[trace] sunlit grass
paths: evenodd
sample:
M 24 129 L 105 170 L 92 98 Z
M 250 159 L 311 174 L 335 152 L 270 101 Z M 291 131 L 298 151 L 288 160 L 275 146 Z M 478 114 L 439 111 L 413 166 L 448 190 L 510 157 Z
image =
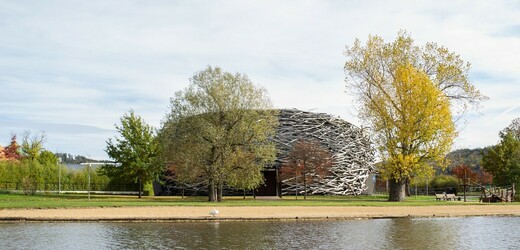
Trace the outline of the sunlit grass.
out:
M 474 197 L 468 199 L 468 202 L 456 201 L 436 201 L 434 196 L 411 196 L 404 202 L 387 202 L 388 197 L 384 195 L 356 196 L 309 196 L 306 201 L 300 195 L 297 200 L 295 196 L 285 196 L 281 199 L 266 199 L 247 197 L 244 199 L 240 196 L 224 197 L 223 202 L 215 204 L 207 202 L 207 197 L 201 196 L 190 196 L 183 198 L 176 196 L 161 196 L 155 197 L 145 196 L 140 199 L 135 196 L 109 195 L 91 195 L 90 200 L 86 194 L 37 194 L 33 196 L 28 196 L 21 194 L 0 194 L 0 209 L 13 208 L 66 208 L 89 207 L 120 207 L 143 206 L 250 206 L 381 206 L 426 206 L 449 205 L 466 205 L 470 204 L 475 205 L 479 204 L 486 205 L 482 203 L 478 203 L 478 199 Z M 510 203 L 507 205 L 515 205 L 519 203 Z M 507 204 L 505 203 L 492 203 L 495 204 Z

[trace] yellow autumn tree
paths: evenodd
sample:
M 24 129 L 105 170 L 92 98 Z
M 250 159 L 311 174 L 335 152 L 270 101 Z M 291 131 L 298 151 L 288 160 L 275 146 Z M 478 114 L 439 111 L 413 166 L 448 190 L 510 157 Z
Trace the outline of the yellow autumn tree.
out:
M 449 151 L 456 133 L 452 118 L 449 99 L 432 83 L 426 74 L 408 64 L 398 67 L 395 73 L 395 80 L 386 85 L 374 90 L 367 106 L 367 112 L 371 112 L 370 119 L 374 126 L 376 143 L 379 147 L 383 162 L 381 170 L 382 174 L 390 180 L 390 200 L 401 201 L 405 199 L 405 183 L 411 176 L 428 176 L 432 174 L 433 170 L 429 163 L 433 162 L 442 163 L 445 155 Z
M 453 140 L 456 135 L 454 121 L 459 119 L 470 107 L 477 107 L 480 102 L 486 99 L 468 80 L 469 63 L 465 62 L 456 54 L 434 43 L 428 43 L 423 46 L 416 45 L 408 33 L 401 31 L 393 42 L 386 43 L 380 36 L 369 36 L 365 46 L 357 39 L 352 47 L 347 47 L 345 54 L 348 58 L 345 65 L 346 81 L 349 92 L 355 96 L 359 116 L 371 127 L 373 140 L 378 148 L 382 163 L 381 171 L 389 180 L 390 188 L 389 201 L 404 201 L 406 181 L 415 176 L 429 176 L 433 170 L 427 164 L 441 161 L 449 150 Z

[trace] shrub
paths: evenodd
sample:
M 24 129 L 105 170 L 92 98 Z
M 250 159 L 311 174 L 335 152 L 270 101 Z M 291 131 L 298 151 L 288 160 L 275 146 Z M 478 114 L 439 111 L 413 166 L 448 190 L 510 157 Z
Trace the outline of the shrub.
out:
M 410 183 L 410 187 L 414 187 L 417 186 L 419 188 L 424 188 L 428 185 L 427 184 L 429 185 L 428 181 L 426 179 L 418 178 L 415 178 L 411 179 Z
M 25 195 L 34 195 L 36 192 L 38 185 L 37 181 L 35 180 L 34 176 L 24 176 L 22 179 L 22 188 Z
M 430 186 L 435 189 L 447 188 L 448 187 L 457 188 L 459 184 L 458 180 L 457 178 L 453 176 L 443 175 L 437 175 L 439 176 L 435 176 L 430 183 Z

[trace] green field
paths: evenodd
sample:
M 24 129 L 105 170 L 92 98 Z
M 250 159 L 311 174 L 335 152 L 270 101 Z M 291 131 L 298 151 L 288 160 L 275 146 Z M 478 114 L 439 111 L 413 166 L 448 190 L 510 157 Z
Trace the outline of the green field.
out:
M 422 206 L 445 205 L 466 205 L 470 204 L 475 205 L 479 204 L 484 205 L 490 204 L 479 203 L 477 198 L 468 199 L 466 203 L 459 201 L 435 201 L 435 196 L 410 196 L 406 202 L 387 202 L 387 196 L 378 195 L 368 196 L 310 196 L 306 200 L 299 196 L 297 201 L 294 196 L 287 196 L 282 199 L 276 200 L 255 199 L 251 196 L 244 199 L 241 197 L 225 197 L 222 203 L 210 203 L 206 201 L 207 197 L 198 196 L 181 198 L 177 196 L 159 197 L 144 197 L 140 199 L 135 196 L 103 195 L 92 195 L 89 201 L 87 194 L 39 194 L 32 196 L 28 196 L 21 194 L 0 194 L 0 209 L 19 208 L 30 208 L 34 209 L 43 208 L 66 208 L 89 207 L 119 207 L 142 206 Z M 507 205 L 515 205 L 520 203 L 510 203 Z M 494 204 L 507 204 L 505 203 L 491 203 Z

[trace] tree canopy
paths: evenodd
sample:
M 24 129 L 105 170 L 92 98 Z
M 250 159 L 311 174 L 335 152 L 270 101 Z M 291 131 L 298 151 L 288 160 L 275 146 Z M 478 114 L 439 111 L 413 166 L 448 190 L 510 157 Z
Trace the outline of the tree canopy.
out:
M 481 94 L 469 80 L 468 74 L 470 67 L 470 63 L 464 61 L 455 53 L 450 51 L 445 47 L 432 42 L 427 43 L 423 46 L 416 45 L 410 34 L 405 31 L 400 31 L 394 42 L 386 43 L 380 36 L 370 36 L 364 47 L 357 38 L 352 47 L 347 46 L 345 53 L 348 59 L 345 65 L 346 79 L 350 91 L 359 97 L 365 93 L 367 87 L 372 83 L 394 81 L 397 68 L 407 64 L 411 64 L 415 68 L 427 75 L 431 82 L 451 100 L 451 108 L 455 115 L 461 114 L 473 107 L 478 107 L 481 101 L 488 99 Z
M 10 144 L 6 147 L 4 148 L 3 153 L 4 157 L 9 160 L 20 160 L 22 157 L 20 153 L 20 147 L 17 142 L 17 137 L 14 133 L 14 135 L 12 135 Z
M 163 148 L 162 159 L 171 165 L 189 164 L 193 170 L 199 173 L 208 186 L 208 200 L 213 201 L 220 201 L 222 197 L 222 189 L 224 185 L 239 188 L 254 188 L 263 183 L 263 177 L 260 171 L 268 164 L 275 160 L 275 144 L 268 139 L 274 135 L 277 122 L 275 113 L 272 109 L 266 90 L 253 84 L 246 75 L 238 73 L 233 74 L 223 71 L 220 67 L 210 67 L 198 72 L 191 78 L 189 87 L 182 91 L 177 92 L 171 99 L 171 106 L 160 133 L 160 138 Z M 249 181 L 245 183 L 242 179 L 247 176 Z
M 281 169 L 282 171 L 282 177 L 285 181 L 289 181 L 295 183 L 299 183 L 300 179 L 303 184 L 304 199 L 307 199 L 307 184 L 309 183 L 316 182 L 324 178 L 330 172 L 333 162 L 331 153 L 326 149 L 322 148 L 318 142 L 314 141 L 308 141 L 301 139 L 295 142 L 292 149 L 288 154 Z
M 345 66 L 347 88 L 355 96 L 360 118 L 367 122 L 374 133 L 373 139 L 379 150 L 383 162 L 381 171 L 390 180 L 390 201 L 403 201 L 405 197 L 404 187 L 409 178 L 416 176 L 428 176 L 433 172 L 428 163 L 435 162 L 441 163 L 449 149 L 456 134 L 452 112 L 462 114 L 471 106 L 475 106 L 485 98 L 468 80 L 469 63 L 465 63 L 458 55 L 434 43 L 428 43 L 424 46 L 417 46 L 407 32 L 400 32 L 395 41 L 387 43 L 379 36 L 370 36 L 365 46 L 357 39 L 352 47 L 347 47 L 346 54 L 348 59 Z
M 43 149 L 43 145 L 45 141 L 46 137 L 44 132 L 39 133 L 32 136 L 30 132 L 26 131 L 24 134 L 22 143 L 21 147 L 22 155 L 32 160 L 35 160 L 39 158 L 39 155 Z
M 110 176 L 127 176 L 132 177 L 135 181 L 139 183 L 139 198 L 141 195 L 143 184 L 154 180 L 163 169 L 163 165 L 157 162 L 158 147 L 158 143 L 155 136 L 155 130 L 149 125 L 139 116 L 134 113 L 134 111 L 130 111 L 129 114 L 124 114 L 120 120 L 122 125 L 115 125 L 117 131 L 121 137 L 110 138 L 107 142 L 106 151 L 110 158 L 121 164 L 120 166 L 106 165 L 102 167 L 103 172 Z
M 493 184 L 500 186 L 508 186 L 514 184 L 520 189 L 520 138 L 518 137 L 520 129 L 518 125 L 520 120 L 517 118 L 506 128 L 499 133 L 500 138 L 500 142 L 487 151 L 483 156 L 482 161 L 482 165 L 487 171 L 493 175 Z
M 499 135 L 502 137 L 506 135 L 507 133 L 511 133 L 512 136 L 518 140 L 520 140 L 520 116 L 512 121 L 510 125 L 501 131 L 500 131 Z

